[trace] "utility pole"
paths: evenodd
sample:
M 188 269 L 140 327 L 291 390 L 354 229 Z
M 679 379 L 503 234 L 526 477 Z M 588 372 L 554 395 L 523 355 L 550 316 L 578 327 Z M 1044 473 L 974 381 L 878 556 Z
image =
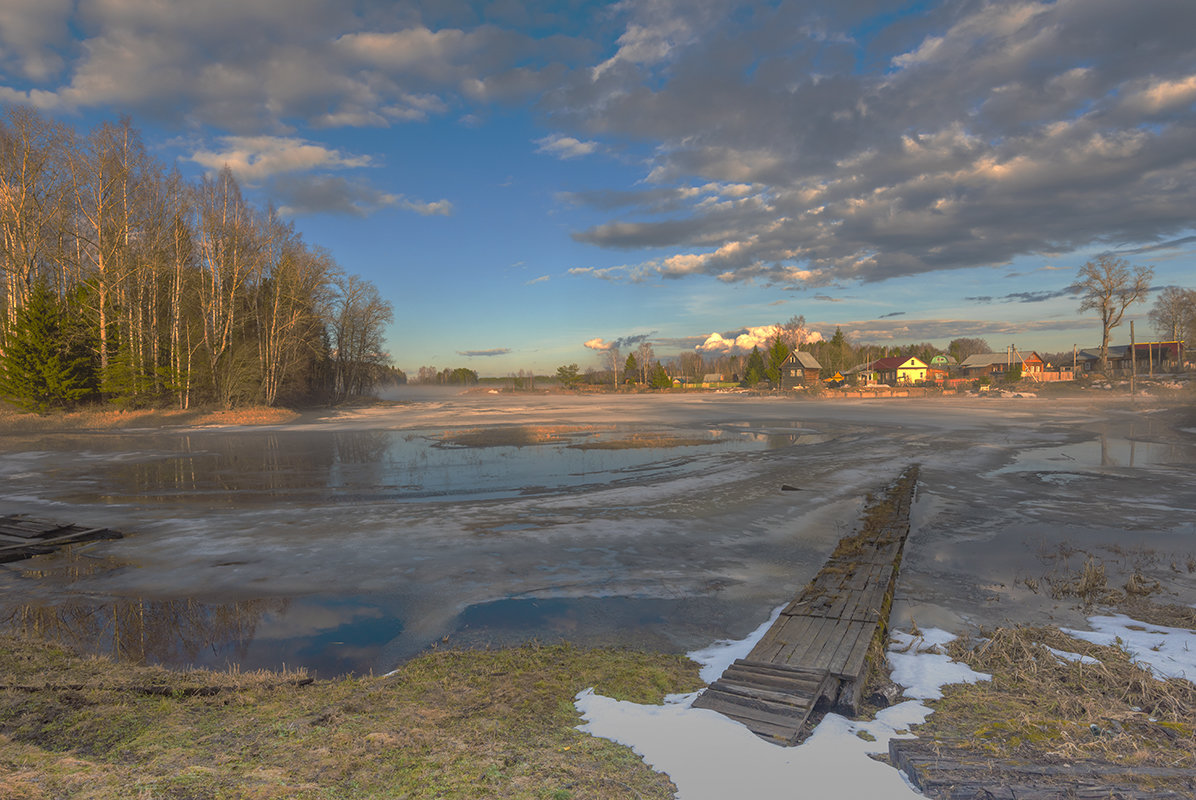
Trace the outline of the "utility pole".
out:
M 1135 396 L 1136 368 L 1136 353 L 1134 329 L 1134 320 L 1130 321 L 1130 337 L 1131 377 L 1130 381 L 1131 395 L 1133 398 Z

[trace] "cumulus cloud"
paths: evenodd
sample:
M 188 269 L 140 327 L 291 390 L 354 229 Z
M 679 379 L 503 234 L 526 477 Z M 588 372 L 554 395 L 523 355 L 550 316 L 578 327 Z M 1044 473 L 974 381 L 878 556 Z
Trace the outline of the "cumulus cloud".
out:
M 340 176 L 323 174 L 305 175 L 288 175 L 279 176 L 267 184 L 267 192 L 279 201 L 279 212 L 288 216 L 322 213 L 343 214 L 360 217 L 368 216 L 385 208 L 397 208 L 425 215 L 446 215 L 452 213 L 452 205 L 446 199 L 429 203 L 411 199 L 399 194 L 387 193 L 361 180 L 353 180 Z
M 694 348 L 701 352 L 717 354 L 739 354 L 750 352 L 755 346 L 763 350 L 771 344 L 782 330 L 781 325 L 766 325 L 745 328 L 722 334 L 713 332 Z M 804 338 L 805 342 L 816 342 L 824 339 L 818 331 L 807 331 Z
M 642 343 L 649 341 L 656 331 L 648 333 L 638 334 L 618 338 L 608 343 L 601 337 L 590 339 L 583 344 L 587 348 L 599 351 L 605 351 L 630 347 L 635 347 Z
M 65 61 L 58 49 L 69 39 L 68 20 L 74 4 L 71 0 L 5 0 L 0 6 L 0 65 L 8 65 L 36 82 L 51 78 L 63 68 Z
M 559 134 L 552 134 L 546 137 L 536 140 L 537 152 L 547 154 L 562 159 L 569 159 L 592 154 L 598 151 L 601 146 L 595 141 L 582 141 L 572 137 Z
M 221 148 L 213 150 L 197 150 L 188 159 L 213 171 L 227 166 L 238 179 L 252 184 L 281 173 L 317 169 L 366 167 L 372 164 L 370 157 L 347 155 L 330 148 L 297 137 L 259 136 L 229 136 L 220 138 Z
M 250 2 L 163 3 L 156 0 L 130 0 L 75 3 L 65 0 L 13 0 L 0 5 L 0 67 L 47 85 L 0 85 L 0 96 L 49 108 L 81 109 L 111 107 L 177 123 L 215 125 L 245 135 L 286 128 L 291 121 L 317 126 L 381 126 L 424 119 L 447 111 L 457 98 L 508 99 L 543 90 L 561 75 L 560 59 L 573 61 L 592 53 L 584 42 L 566 47 L 561 36 L 539 37 L 493 25 L 430 27 L 414 8 L 398 7 L 388 13 L 330 0 L 257 0 Z
M 836 324 L 851 341 L 855 343 L 945 341 L 961 337 L 1006 337 L 1010 339 L 1027 340 L 1037 332 L 1072 331 L 1084 336 L 1091 336 L 1091 322 L 1076 316 L 1055 319 L 1007 321 L 943 319 L 845 321 Z M 821 327 L 827 327 L 826 323 L 812 323 Z
M 674 279 L 696 276 L 804 288 L 846 281 L 876 281 L 940 270 L 1005 264 L 1022 255 L 1065 251 L 1102 242 L 1153 243 L 1190 228 L 1196 197 L 1196 163 L 1190 143 L 1196 136 L 1196 53 L 1184 32 L 1196 27 L 1196 5 L 1154 0 L 1135 5 L 1062 1 L 1052 3 L 930 4 L 917 21 L 899 14 L 872 37 L 867 52 L 852 34 L 873 5 L 846 3 L 831 9 L 789 4 L 754 11 L 751 26 L 741 26 L 729 3 L 702 3 L 702 13 L 681 24 L 672 19 L 680 5 L 661 1 L 629 12 L 618 50 L 589 75 L 548 98 L 556 123 L 657 143 L 639 200 L 631 192 L 589 196 L 618 216 L 575 233 L 577 241 L 613 248 L 662 248 L 673 252 L 637 266 Z M 676 191 L 707 181 L 758 186 L 737 205 L 707 204 Z M 874 58 L 885 47 L 893 48 L 887 62 Z

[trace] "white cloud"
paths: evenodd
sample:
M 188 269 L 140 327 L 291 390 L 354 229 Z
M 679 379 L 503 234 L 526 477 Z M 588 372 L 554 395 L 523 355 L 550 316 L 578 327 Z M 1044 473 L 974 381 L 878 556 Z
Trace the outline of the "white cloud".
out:
M 0 7 L 0 63 L 12 61 L 27 78 L 36 81 L 43 81 L 51 78 L 63 68 L 65 61 L 55 48 L 70 39 L 67 24 L 73 5 L 72 0 L 4 0 Z
M 770 325 L 749 327 L 737 332 L 724 335 L 716 332 L 712 333 L 700 344 L 696 348 L 699 352 L 718 354 L 739 354 L 750 352 L 755 346 L 763 350 L 770 346 L 782 329 L 780 325 Z M 804 342 L 816 342 L 822 340 L 822 335 L 816 331 L 806 331 Z
M 229 136 L 221 138 L 221 150 L 198 150 L 190 156 L 190 160 L 214 171 L 227 166 L 239 180 L 254 183 L 282 173 L 332 168 L 355 168 L 372 166 L 372 159 L 368 156 L 347 155 L 337 150 L 299 138 L 268 136 Z
M 402 209 L 411 211 L 426 216 L 451 216 L 454 209 L 450 201 L 443 199 L 432 202 L 413 200 L 400 195 L 394 198 L 394 205 Z
M 537 152 L 548 154 L 563 159 L 568 159 L 592 154 L 598 151 L 600 145 L 593 141 L 584 141 L 560 134 L 552 134 L 535 141 L 538 146 Z

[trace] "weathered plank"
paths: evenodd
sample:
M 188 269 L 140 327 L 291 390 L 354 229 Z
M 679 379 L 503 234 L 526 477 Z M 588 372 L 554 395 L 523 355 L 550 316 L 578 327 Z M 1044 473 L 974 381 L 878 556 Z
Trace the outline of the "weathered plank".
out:
M 740 721 L 765 738 L 787 744 L 796 742 L 813 708 L 821 697 L 845 703 L 854 714 L 867 662 L 869 646 L 883 622 L 882 614 L 896 585 L 897 568 L 909 530 L 908 510 L 917 478 L 917 466 L 909 468 L 889 490 L 886 500 L 896 509 L 897 519 L 864 538 L 862 534 L 851 537 L 850 547 L 840 546 L 840 556 L 832 557 L 788 606 L 747 656 L 730 667 L 693 705 L 700 708 L 710 708 Z
M 973 752 L 951 744 L 915 739 L 892 739 L 890 743 L 890 761 L 924 794 L 937 800 L 972 800 L 977 797 L 1004 800 L 1174 800 L 1196 797 L 1196 775 L 1191 770 L 1070 760 L 1061 764 L 1030 763 L 1007 759 L 998 760 L 981 752 Z
M 122 534 L 111 529 L 99 527 L 88 528 L 73 524 L 66 525 L 18 516 L 0 517 L 0 563 L 14 561 L 51 553 L 64 546 L 102 539 L 122 539 Z

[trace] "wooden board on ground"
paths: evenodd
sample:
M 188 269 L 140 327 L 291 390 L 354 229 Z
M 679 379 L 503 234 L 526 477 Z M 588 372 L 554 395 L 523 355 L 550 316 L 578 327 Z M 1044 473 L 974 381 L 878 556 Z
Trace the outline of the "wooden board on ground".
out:
M 870 643 L 884 630 L 904 543 L 909 531 L 909 508 L 919 472 L 916 465 L 908 468 L 880 501 L 894 509 L 892 516 L 869 532 L 845 537 L 840 546 L 845 555 L 833 556 L 782 613 L 746 658 L 732 666 L 694 702 L 695 707 L 712 709 L 741 722 L 762 737 L 780 744 L 795 744 L 816 705 L 823 699 L 849 713 L 857 713 Z
M 103 539 L 122 539 L 122 533 L 106 528 L 67 524 L 29 518 L 22 515 L 0 517 L 0 563 L 15 561 L 52 553 L 58 548 Z
M 1124 765 L 1086 761 L 1071 761 L 1057 765 L 1000 760 L 979 752 L 973 752 L 952 745 L 917 739 L 892 739 L 890 743 L 890 760 L 922 793 L 937 800 L 1076 800 L 1173 800 L 1196 797 L 1196 775 L 1190 770 Z

